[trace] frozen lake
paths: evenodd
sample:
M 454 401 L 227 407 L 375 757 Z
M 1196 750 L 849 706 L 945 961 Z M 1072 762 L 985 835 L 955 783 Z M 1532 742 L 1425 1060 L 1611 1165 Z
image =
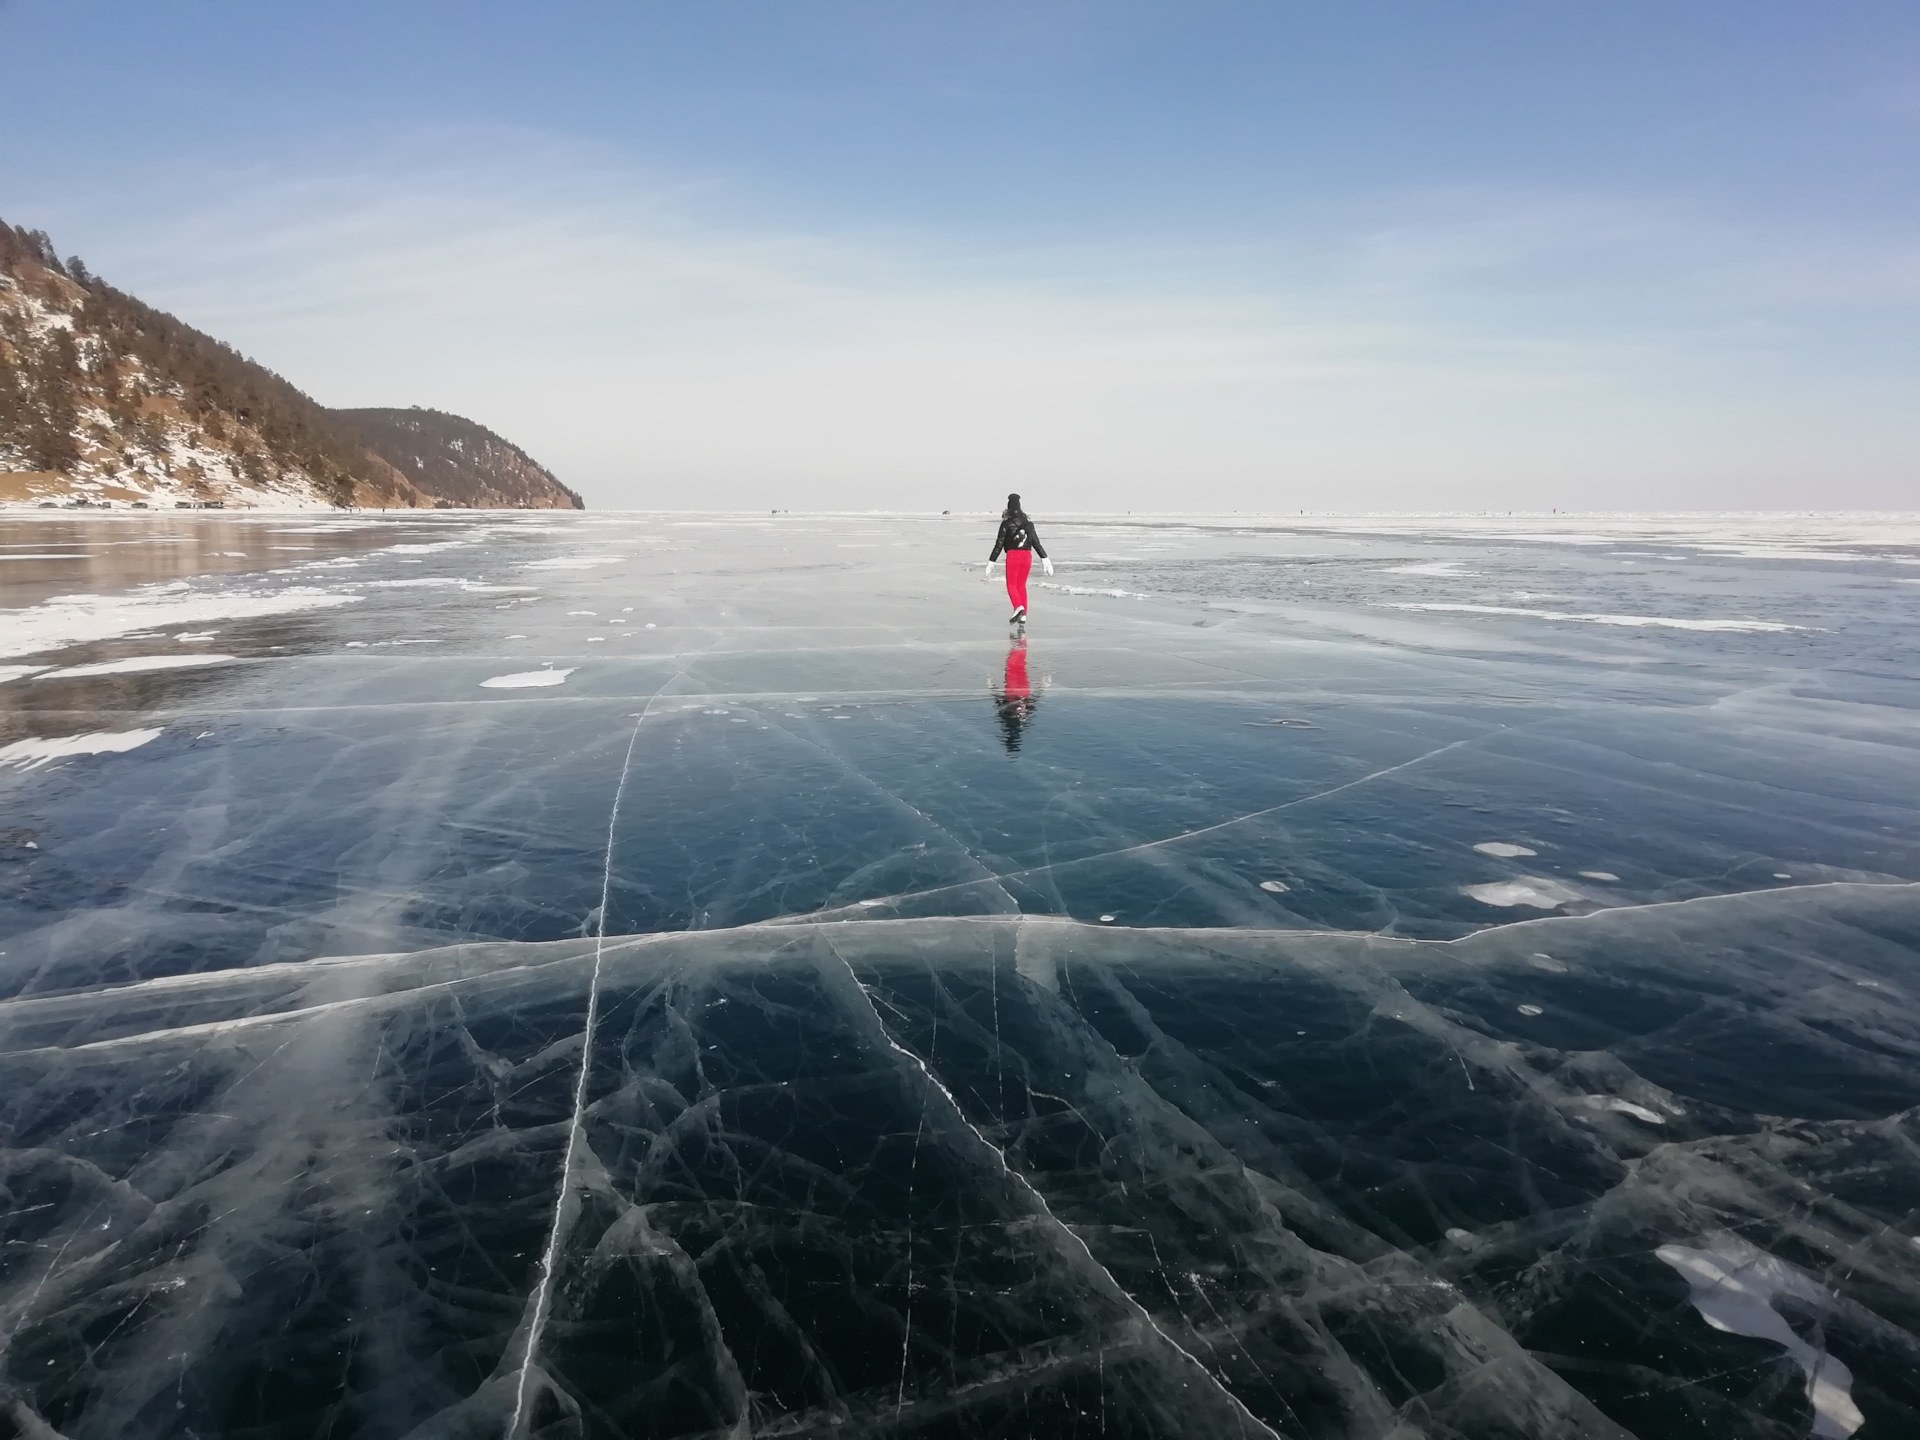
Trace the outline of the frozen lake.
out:
M 392 517 L 12 515 L 0 535 L 0 1423 L 28 1437 L 1292 1436 L 1473 1439 L 1920 1435 L 1920 517 L 1036 519 L 1057 567 L 1015 640 L 998 580 L 982 579 L 992 519 L 538 514 Z

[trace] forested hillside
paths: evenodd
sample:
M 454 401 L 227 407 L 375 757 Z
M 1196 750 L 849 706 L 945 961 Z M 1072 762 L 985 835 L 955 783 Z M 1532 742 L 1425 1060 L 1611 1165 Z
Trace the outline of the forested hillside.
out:
M 423 473 L 405 474 L 371 447 L 358 426 L 321 406 L 288 381 L 204 333 L 105 282 L 76 258 L 61 260 L 47 235 L 0 224 L 0 501 L 51 500 L 254 507 L 493 505 L 576 505 L 579 499 L 552 480 L 556 498 L 535 499 L 537 486 L 495 487 L 484 500 L 469 482 L 437 491 Z
M 354 428 L 368 447 L 427 493 L 459 504 L 482 507 L 584 508 L 580 498 L 517 446 L 475 422 L 440 411 L 415 407 L 410 409 L 371 408 L 335 410 L 330 413 Z

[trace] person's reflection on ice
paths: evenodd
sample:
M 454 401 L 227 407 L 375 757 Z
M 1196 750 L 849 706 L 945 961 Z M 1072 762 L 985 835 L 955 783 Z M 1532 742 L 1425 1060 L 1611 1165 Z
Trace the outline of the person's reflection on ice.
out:
M 1012 643 L 1007 654 L 1002 686 L 994 692 L 993 702 L 1004 745 L 1011 757 L 1019 752 L 1024 731 L 1031 722 L 1038 705 L 1038 698 L 1029 677 L 1027 643 L 1023 636 Z

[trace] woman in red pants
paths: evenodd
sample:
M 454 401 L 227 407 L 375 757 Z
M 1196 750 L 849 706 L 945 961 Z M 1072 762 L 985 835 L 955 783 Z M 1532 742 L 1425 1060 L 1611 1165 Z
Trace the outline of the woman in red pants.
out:
M 1027 582 L 1033 557 L 1038 554 L 1047 575 L 1053 575 L 1052 562 L 1038 539 L 1031 521 L 1022 508 L 1019 494 L 1010 494 L 988 563 L 989 574 L 993 562 L 1005 553 L 1006 562 L 1005 579 L 1009 599 L 1013 607 L 1010 624 L 1023 625 L 1027 612 Z

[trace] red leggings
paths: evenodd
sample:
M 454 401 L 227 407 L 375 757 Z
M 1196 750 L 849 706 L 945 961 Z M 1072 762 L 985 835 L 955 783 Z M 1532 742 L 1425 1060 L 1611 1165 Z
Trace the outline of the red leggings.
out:
M 1027 605 L 1027 584 L 1032 562 L 1032 551 L 1023 549 L 1010 549 L 1005 552 L 1005 579 L 1008 596 L 1016 610 L 1024 610 Z

